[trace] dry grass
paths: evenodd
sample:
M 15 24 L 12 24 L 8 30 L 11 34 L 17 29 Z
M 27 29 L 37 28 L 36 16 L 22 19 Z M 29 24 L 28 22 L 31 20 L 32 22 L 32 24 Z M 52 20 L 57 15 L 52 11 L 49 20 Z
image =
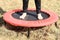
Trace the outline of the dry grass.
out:
M 42 28 L 40 28 L 36 30 L 32 30 L 31 28 L 31 32 L 29 40 L 60 40 L 59 36 L 60 38 L 60 26 L 59 26 L 60 24 L 60 20 L 58 20 L 58 23 L 57 21 L 59 28 L 58 26 L 58 29 L 54 24 L 48 27 L 49 26 Z M 27 31 L 23 32 L 24 31 L 21 31 L 19 33 L 17 37 L 17 32 L 12 30 L 8 30 L 5 26 L 1 25 L 3 26 L 0 26 L 0 40 L 28 40 L 27 36 L 26 38 Z M 1 7 L 4 11 L 8 11 L 14 9 L 18 9 L 16 8 L 22 9 L 22 0 L 0 0 L 0 9 Z M 42 8 L 47 9 L 45 10 L 50 10 L 56 12 L 59 16 L 60 10 L 60 0 L 42 0 Z M 35 0 L 30 0 L 29 3 L 29 8 L 35 8 L 34 1 Z M 0 11 L 0 13 L 1 13 L 1 12 Z M 1 15 L 0 14 L 0 16 L 1 16 Z M 25 29 L 26 29 L 26 28 L 25 27 Z

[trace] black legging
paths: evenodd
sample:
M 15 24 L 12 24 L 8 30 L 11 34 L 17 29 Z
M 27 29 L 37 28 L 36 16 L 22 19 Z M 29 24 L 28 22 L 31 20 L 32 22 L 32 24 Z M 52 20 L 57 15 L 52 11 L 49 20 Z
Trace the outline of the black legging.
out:
M 41 6 L 41 0 L 33 0 L 35 1 L 36 11 L 38 14 L 40 12 Z M 26 12 L 27 12 L 28 4 L 29 0 L 23 0 L 23 11 Z

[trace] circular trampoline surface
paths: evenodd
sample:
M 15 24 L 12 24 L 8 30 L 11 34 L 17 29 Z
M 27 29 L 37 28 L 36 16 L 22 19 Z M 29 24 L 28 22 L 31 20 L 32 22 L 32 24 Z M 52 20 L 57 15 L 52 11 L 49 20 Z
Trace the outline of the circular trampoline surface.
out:
M 19 9 L 14 9 L 16 10 L 11 10 L 7 12 L 3 15 L 3 19 L 8 23 L 17 27 L 18 26 L 22 27 L 20 26 L 25 27 L 40 27 L 49 25 L 57 21 L 58 19 L 58 17 L 56 13 L 48 10 L 42 9 L 41 8 L 41 13 L 43 17 L 43 19 L 42 20 L 38 20 L 37 17 L 37 15 L 35 9 L 28 9 L 27 14 L 27 15 L 24 20 L 18 17 L 21 16 L 23 13 L 23 11 Z
M 27 14 L 25 18 L 23 19 L 19 18 L 23 13 L 23 11 L 19 12 L 16 12 L 12 14 L 12 18 L 13 17 L 16 19 L 24 20 L 29 21 L 33 21 L 36 20 L 34 21 L 38 20 L 36 11 L 27 11 Z M 40 13 L 42 14 L 43 19 L 45 19 L 49 17 L 50 15 L 46 13 L 41 11 Z

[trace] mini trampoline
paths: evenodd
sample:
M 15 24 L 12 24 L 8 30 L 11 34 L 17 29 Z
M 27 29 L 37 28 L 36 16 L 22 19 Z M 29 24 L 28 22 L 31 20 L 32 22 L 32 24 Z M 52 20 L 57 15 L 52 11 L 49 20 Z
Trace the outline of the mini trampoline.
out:
M 13 25 L 15 27 L 27 27 L 28 29 L 28 33 L 27 37 L 29 37 L 30 32 L 30 28 L 33 27 L 40 27 L 47 26 L 57 21 L 58 19 L 58 17 L 56 13 L 48 10 L 42 9 L 41 8 L 41 13 L 43 17 L 43 19 L 42 20 L 38 20 L 37 16 L 36 11 L 35 9 L 28 9 L 27 13 L 28 13 L 24 20 L 18 17 L 22 15 L 23 11 L 19 9 L 14 9 L 16 10 L 11 10 L 5 13 L 4 12 L 3 19 L 4 21 L 10 25 Z
M 28 9 L 27 14 L 28 12 L 28 14 L 24 20 L 19 18 L 20 15 L 22 15 L 23 11 L 19 9 L 14 9 L 16 10 L 11 10 L 5 13 L 4 12 L 3 18 L 5 22 L 17 27 L 17 26 L 28 27 L 40 27 L 49 25 L 57 21 L 58 19 L 58 17 L 56 13 L 48 10 L 42 9 L 41 10 L 42 15 L 44 19 L 40 20 L 37 19 L 37 15 L 35 9 Z

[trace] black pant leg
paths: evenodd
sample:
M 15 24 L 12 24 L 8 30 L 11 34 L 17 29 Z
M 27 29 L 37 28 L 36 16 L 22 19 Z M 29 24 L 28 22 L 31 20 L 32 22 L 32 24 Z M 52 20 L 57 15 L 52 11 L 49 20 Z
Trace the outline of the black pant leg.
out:
M 27 12 L 28 4 L 29 0 L 23 0 L 23 11 L 26 12 Z
M 41 8 L 41 0 L 33 0 L 35 1 L 36 11 L 38 14 L 40 12 Z

